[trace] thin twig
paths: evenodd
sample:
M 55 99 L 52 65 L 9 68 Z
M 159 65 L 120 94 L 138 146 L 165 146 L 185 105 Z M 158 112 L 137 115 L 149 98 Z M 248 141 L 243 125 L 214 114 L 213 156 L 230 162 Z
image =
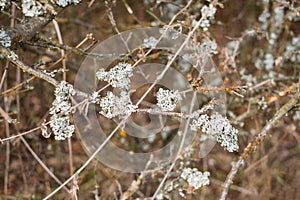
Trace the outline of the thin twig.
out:
M 153 156 L 152 155 L 146 165 L 145 170 L 142 172 L 141 173 L 137 179 L 133 181 L 127 190 L 121 195 L 120 200 L 125 200 L 132 196 L 135 192 L 137 192 L 141 185 L 142 185 L 143 181 L 143 180 L 147 174 L 147 171 L 146 171 L 149 167 L 153 160 Z
M 0 114 L 4 119 L 6 121 L 9 123 L 15 122 L 15 120 L 14 120 L 8 115 L 6 111 L 4 111 L 0 106 Z
M 6 151 L 5 158 L 6 156 L 5 162 L 4 179 L 4 194 L 6 195 L 8 191 L 8 177 L 9 173 L 10 155 L 10 145 L 8 142 L 6 145 Z M 9 137 L 10 135 L 10 130 L 8 121 L 6 119 L 5 123 L 5 127 L 6 137 Z M 5 111 L 8 112 L 10 105 L 10 103 L 8 103 L 8 99 L 6 95 L 4 99 L 5 107 Z M 4 86 L 5 90 L 7 87 L 7 79 L 5 79 Z
M 26 84 L 28 84 L 28 83 L 36 78 L 37 77 L 33 76 L 32 77 L 12 87 L 6 90 L 1 93 L 0 92 L 0 97 L 4 96 L 4 95 L 19 89 L 21 87 Z
M 20 138 L 22 142 L 25 146 L 27 149 L 31 154 L 37 161 L 42 167 L 56 182 L 61 185 L 62 183 L 52 172 L 43 162 L 36 154 L 27 142 L 23 136 L 20 136 Z M 65 191 L 69 193 L 70 191 L 64 184 L 63 188 Z
M 132 9 L 128 3 L 127 4 L 126 0 L 122 0 L 123 3 L 127 11 L 133 18 L 136 22 L 143 26 L 143 24 L 137 17 L 134 13 Z
M 41 129 L 42 127 L 43 126 L 39 126 L 37 127 L 25 132 L 16 134 L 17 135 L 12 135 L 8 137 L 4 138 L 0 138 L 1 143 L 7 142 L 7 141 L 18 138 L 25 135 Z M 48 122 L 43 125 L 47 125 L 51 122 Z
M 120 58 L 125 55 L 123 54 L 117 54 L 113 53 L 109 54 L 100 54 L 96 53 L 88 52 L 85 50 L 78 47 L 75 47 L 75 48 L 68 45 L 64 44 L 55 43 L 54 41 L 48 40 L 44 38 L 40 38 L 38 42 L 32 42 L 34 43 L 28 42 L 26 43 L 33 46 L 37 46 L 47 48 L 58 49 L 62 49 L 66 51 L 72 52 L 78 55 L 86 56 L 92 58 L 99 60 L 105 59 L 108 58 Z M 65 58 L 63 56 L 59 61 L 60 63 L 60 61 Z M 87 34 L 90 35 L 92 34 Z M 96 41 L 95 42 L 96 44 Z
M 58 24 L 56 20 L 54 18 L 52 21 L 54 25 L 56 32 L 58 38 L 59 44 L 63 44 L 63 41 L 60 29 Z M 61 50 L 61 56 L 63 59 L 62 58 L 63 72 L 63 80 L 66 81 L 66 67 L 65 52 L 62 48 Z
M 5 68 L 3 73 L 2 76 L 0 83 L 0 92 L 2 87 L 7 74 L 7 68 Z
M 109 5 L 108 0 L 105 0 L 104 3 L 107 9 L 107 14 L 110 22 L 116 32 L 120 37 L 120 38 L 125 46 L 128 53 L 130 52 L 130 50 L 126 41 L 121 34 L 117 26 L 116 21 L 113 14 L 111 7 Z

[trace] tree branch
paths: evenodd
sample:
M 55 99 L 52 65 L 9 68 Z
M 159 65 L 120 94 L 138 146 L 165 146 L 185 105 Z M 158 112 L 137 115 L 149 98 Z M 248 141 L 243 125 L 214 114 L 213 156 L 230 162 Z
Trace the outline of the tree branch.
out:
M 29 40 L 33 38 L 35 34 L 42 30 L 46 25 L 54 19 L 55 15 L 51 14 L 47 14 L 44 16 L 34 17 L 25 19 L 24 21 L 12 28 L 6 30 L 7 35 L 11 38 L 12 42 L 11 48 L 16 48 L 20 45 L 19 44 L 25 41 Z

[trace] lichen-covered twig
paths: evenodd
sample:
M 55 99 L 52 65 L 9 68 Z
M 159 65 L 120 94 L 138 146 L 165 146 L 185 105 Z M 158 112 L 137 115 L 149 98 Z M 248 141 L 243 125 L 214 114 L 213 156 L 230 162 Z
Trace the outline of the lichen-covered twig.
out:
M 46 74 L 38 70 L 34 69 L 20 61 L 15 53 L 9 49 L 5 48 L 0 48 L 0 53 L 6 57 L 7 59 L 18 67 L 22 69 L 23 71 L 28 73 L 34 76 L 44 80 L 49 83 L 55 86 L 59 85 L 59 81 L 58 81 Z M 78 90 L 75 90 L 77 95 L 83 96 L 84 97 L 88 97 L 88 94 Z
M 14 48 L 16 48 L 17 47 L 19 43 L 29 40 L 45 26 L 54 19 L 55 15 L 51 14 L 47 14 L 43 16 L 29 18 L 25 20 L 21 23 L 10 29 L 6 30 L 6 32 L 11 39 L 12 39 L 12 43 L 11 47 Z
M 270 121 L 266 124 L 262 130 L 256 137 L 253 141 L 249 142 L 247 146 L 239 158 L 237 162 L 234 163 L 225 181 L 220 199 L 221 200 L 225 200 L 230 186 L 233 182 L 233 180 L 239 169 L 243 164 L 249 155 L 254 152 L 257 148 L 257 146 L 263 142 L 268 133 L 284 115 L 300 102 L 299 84 L 298 85 L 296 89 L 297 90 L 293 97 L 284 105 L 277 111 Z
M 28 66 L 18 59 L 17 55 L 12 51 L 6 48 L 1 48 L 0 51 L 0 53 L 6 57 L 10 62 L 14 64 L 18 67 L 22 69 L 23 71 L 40 78 L 46 81 L 55 86 L 58 85 L 58 81 L 57 81 L 51 77 L 38 70 L 36 70 Z

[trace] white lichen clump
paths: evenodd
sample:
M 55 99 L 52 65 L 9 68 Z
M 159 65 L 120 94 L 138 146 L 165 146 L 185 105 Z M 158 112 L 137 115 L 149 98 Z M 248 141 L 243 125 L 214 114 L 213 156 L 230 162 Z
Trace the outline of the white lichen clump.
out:
M 2 46 L 7 48 L 11 46 L 11 39 L 1 27 L 0 32 L 0 43 Z
M 268 26 L 268 19 L 269 19 L 271 15 L 268 10 L 268 9 L 265 8 L 262 13 L 259 17 L 258 20 L 261 24 L 261 28 L 264 30 L 267 30 Z
M 181 178 L 187 181 L 189 185 L 197 189 L 201 188 L 202 186 L 209 185 L 210 181 L 208 177 L 210 176 L 210 172 L 206 171 L 202 173 L 195 168 L 184 168 L 181 174 Z
M 191 129 L 195 131 L 199 128 L 201 128 L 202 132 L 214 137 L 221 145 L 223 147 L 230 152 L 237 151 L 238 151 L 239 148 L 238 143 L 238 130 L 236 129 L 232 126 L 227 118 L 218 113 L 213 113 L 210 117 L 206 114 L 202 114 L 198 116 L 192 121 L 191 125 Z
M 111 92 L 109 91 L 105 97 L 101 98 L 100 102 L 100 106 L 102 110 L 100 113 L 101 114 L 106 117 L 110 119 L 117 116 L 127 116 L 136 111 L 137 107 L 136 105 L 133 105 L 131 101 L 128 93 L 124 91 L 121 92 L 120 97 L 119 97 L 115 95 Z
M 94 91 L 89 97 L 89 101 L 92 103 L 98 103 L 100 99 L 98 98 L 100 97 L 99 92 Z
M 300 34 L 296 37 L 294 37 L 290 40 L 292 41 L 287 42 L 285 46 L 286 47 L 284 53 L 284 57 L 291 61 L 292 62 L 300 63 L 300 53 L 296 53 L 298 52 L 296 51 L 300 49 Z
M 201 21 L 200 27 L 205 31 L 207 31 L 210 26 L 210 20 L 213 20 L 214 18 L 214 16 L 217 10 L 211 3 L 209 6 L 204 5 L 201 10 L 201 14 L 203 18 L 202 23 Z
M 23 14 L 28 17 L 31 17 L 38 16 L 45 13 L 46 12 L 43 6 L 38 2 L 34 0 L 22 0 L 22 6 L 21 4 Z
M 133 75 L 132 72 L 132 68 L 131 64 L 125 63 L 119 63 L 119 64 L 112 68 L 107 72 L 102 68 L 97 71 L 96 74 L 96 75 L 99 81 L 100 80 L 106 81 L 111 84 L 112 87 L 117 88 L 115 87 L 121 88 L 128 89 L 128 88 L 130 84 L 130 80 L 129 78 Z
M 158 40 L 152 36 L 148 38 L 145 38 L 143 41 L 143 43 L 144 47 L 149 48 L 155 48 L 156 46 L 156 42 L 157 44 Z
M 10 3 L 10 0 L 0 0 L 0 10 L 3 10 L 6 5 Z
M 55 95 L 56 97 L 50 109 L 50 114 L 52 115 L 50 119 L 50 126 L 55 136 L 55 140 L 64 140 L 69 137 L 71 137 L 75 129 L 74 125 L 70 125 L 69 116 L 71 108 L 71 104 L 69 102 L 70 95 L 74 95 L 75 94 L 75 90 L 74 90 L 72 85 L 64 81 L 63 80 L 55 90 Z
M 217 49 L 217 45 L 215 41 L 207 40 L 206 40 L 201 44 L 201 48 L 202 48 L 206 51 L 204 52 L 208 52 L 210 54 L 216 54 L 218 53 Z
M 163 111 L 172 111 L 176 108 L 176 104 L 182 99 L 178 91 L 169 90 L 165 90 L 161 88 L 160 88 L 157 93 L 157 106 Z
M 274 59 L 273 55 L 269 53 L 268 52 L 265 56 L 265 58 L 263 62 L 265 66 L 266 71 L 267 70 L 271 70 L 273 69 Z
M 293 120 L 300 120 L 300 111 L 299 110 L 295 112 L 293 116 Z
M 76 5 L 76 4 L 80 3 L 81 0 L 51 0 L 51 2 L 56 4 L 61 7 L 65 7 L 72 4 Z

